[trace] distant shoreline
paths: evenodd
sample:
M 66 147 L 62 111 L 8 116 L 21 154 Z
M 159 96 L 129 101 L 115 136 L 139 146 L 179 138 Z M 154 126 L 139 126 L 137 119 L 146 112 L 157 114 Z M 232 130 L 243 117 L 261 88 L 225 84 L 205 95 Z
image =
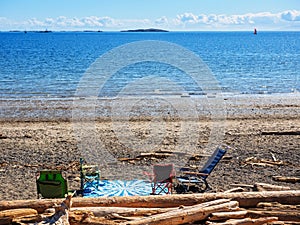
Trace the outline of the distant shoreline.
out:
M 149 28 L 151 29 L 137 29 L 123 30 L 120 32 L 169 32 L 169 31 L 161 29 Z
M 267 118 L 298 118 L 300 107 L 300 101 L 299 94 L 289 94 L 261 95 L 258 94 L 254 95 L 242 95 L 220 96 L 219 100 L 223 99 L 227 112 L 226 117 L 228 120 L 235 119 L 253 119 L 254 117 Z M 0 105 L 3 111 L 0 115 L 0 122 L 9 121 L 26 121 L 30 122 L 39 121 L 72 121 L 72 110 L 74 106 L 74 101 L 79 102 L 86 103 L 85 98 L 58 98 L 54 99 L 50 98 L 6 99 L 0 100 Z M 113 104 L 122 106 L 123 99 L 98 98 L 95 104 L 97 107 L 95 108 L 96 120 L 101 121 L 106 121 L 111 117 L 109 105 Z M 193 97 L 191 100 L 195 105 L 199 109 L 215 99 L 214 97 L 207 98 L 203 96 L 198 98 Z M 186 98 L 179 96 L 165 96 L 165 100 L 174 104 L 178 104 L 178 107 L 185 107 Z M 204 119 L 209 119 L 211 115 L 209 111 L 202 110 L 199 114 L 199 118 Z M 125 98 L 127 102 L 134 103 L 136 100 L 145 97 L 138 96 Z M 120 117 L 126 111 L 121 111 L 119 115 Z M 271 115 L 269 113 L 272 108 Z M 134 118 L 134 114 L 130 115 Z M 85 118 L 89 118 L 87 114 Z M 81 110 L 85 110 L 83 107 Z
M 244 32 L 253 33 L 253 31 L 251 30 L 200 30 L 163 30 L 157 29 L 153 30 L 147 29 L 134 29 L 132 30 L 119 30 L 113 31 L 93 30 L 46 30 L 48 31 L 42 30 L 0 30 L 0 33 L 132 33 L 145 33 L 150 32 L 148 33 L 155 32 L 166 32 L 164 33 L 173 32 L 171 33 L 178 32 L 209 32 L 213 33 L 224 32 Z M 267 30 L 265 31 L 263 30 L 259 32 L 261 33 L 265 33 L 278 32 L 282 33 L 287 32 L 300 32 L 300 31 L 296 31 L 292 30 L 291 31 L 285 30 L 281 31 L 271 30 Z
M 23 30 L 18 30 L 0 31 L 1 32 L 18 33 L 44 33 L 61 32 L 75 32 L 92 33 L 98 33 L 105 32 L 101 30 L 89 30 L 75 31 L 77 30 L 71 31 L 55 31 L 49 30 L 45 29 L 47 30 L 27 30 L 21 31 Z M 131 29 L 127 30 L 115 31 L 114 32 L 170 32 L 167 30 L 152 28 L 148 28 L 150 29 Z M 114 31 L 106 31 L 107 32 L 112 32 Z

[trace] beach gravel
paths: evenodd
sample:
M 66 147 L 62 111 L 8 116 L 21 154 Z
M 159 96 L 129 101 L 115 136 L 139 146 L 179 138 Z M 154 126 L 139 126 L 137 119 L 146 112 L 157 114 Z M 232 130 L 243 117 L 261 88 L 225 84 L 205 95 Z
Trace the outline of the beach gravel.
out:
M 1 114 L 0 143 L 0 196 L 1 200 L 26 199 L 33 199 L 37 197 L 36 182 L 37 171 L 44 169 L 60 169 L 68 181 L 69 189 L 79 189 L 80 185 L 79 161 L 81 157 L 92 159 L 97 162 L 109 152 L 115 161 L 103 165 L 99 165 L 102 178 L 113 179 L 147 179 L 143 175 L 143 170 L 147 170 L 154 164 L 160 163 L 167 159 L 153 158 L 144 158 L 137 160 L 120 161 L 121 158 L 133 158 L 144 152 L 150 152 L 148 148 L 132 151 L 129 146 L 133 143 L 124 143 L 124 140 L 139 140 L 144 141 L 151 133 L 149 115 L 132 117 L 129 121 L 132 132 L 117 134 L 111 124 L 106 108 L 101 108 L 102 117 L 94 122 L 97 135 L 96 141 L 91 142 L 89 146 L 82 147 L 78 138 L 78 133 L 74 132 L 74 123 L 71 119 L 71 101 L 57 101 L 49 107 L 49 102 L 34 101 L 26 102 L 7 101 L 1 100 L 1 106 L 3 110 Z M 288 186 L 292 189 L 300 189 L 300 183 L 284 183 L 272 180 L 272 176 L 281 176 L 300 177 L 300 98 L 296 93 L 284 96 L 223 97 L 226 104 L 226 119 L 221 121 L 224 126 L 224 135 L 221 140 L 216 140 L 231 147 L 228 152 L 209 177 L 208 180 L 212 188 L 211 192 L 224 191 L 234 187 L 232 184 L 247 184 L 252 185 L 259 182 Z M 205 162 L 207 153 L 207 145 L 211 140 L 211 121 L 206 114 L 193 121 L 193 126 L 185 133 L 180 133 L 180 128 L 184 123 L 191 122 L 182 120 L 171 113 L 165 120 L 166 123 L 162 141 L 151 150 L 156 151 L 181 151 L 196 157 L 185 163 L 200 166 Z M 104 154 L 87 155 L 91 149 L 100 149 L 99 145 L 106 149 Z M 197 138 L 185 145 L 178 146 L 179 140 L 187 140 L 192 135 Z M 154 120 L 152 128 L 159 125 Z M 186 151 L 192 146 L 192 151 Z M 278 162 L 272 164 L 264 162 Z M 135 139 L 129 136 L 134 135 Z

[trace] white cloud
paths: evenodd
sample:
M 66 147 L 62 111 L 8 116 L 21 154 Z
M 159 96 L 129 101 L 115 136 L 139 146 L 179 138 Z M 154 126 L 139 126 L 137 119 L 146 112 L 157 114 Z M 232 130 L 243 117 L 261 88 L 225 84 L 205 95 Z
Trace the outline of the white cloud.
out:
M 37 20 L 39 19 L 34 18 L 30 19 L 24 23 L 27 24 L 31 26 L 36 26 L 40 27 L 41 26 L 45 26 L 45 23 L 41 21 Z
M 195 14 L 190 12 L 186 12 L 170 18 L 163 16 L 157 19 L 152 20 L 148 19 L 117 19 L 106 16 L 102 17 L 98 16 L 90 16 L 79 18 L 78 17 L 70 18 L 63 16 L 52 18 L 45 18 L 43 21 L 36 18 L 32 18 L 25 21 L 14 21 L 4 17 L 0 17 L 0 30 L 26 29 L 29 30 L 41 29 L 64 30 L 82 30 L 86 29 L 103 30 L 116 30 L 142 28 L 155 27 L 166 29 L 175 30 L 236 30 L 234 29 L 244 30 L 251 29 L 255 26 L 259 27 L 262 29 L 276 30 L 281 29 L 292 29 L 299 30 L 300 24 L 300 11 L 294 10 L 288 10 L 277 13 L 266 12 L 231 15 L 221 14 Z
M 162 16 L 164 17 L 161 17 L 155 20 L 155 24 L 160 25 L 168 25 L 169 23 L 168 18 L 166 16 Z
M 198 17 L 199 16 L 197 16 L 192 13 L 183 13 L 185 14 L 177 15 L 177 18 L 176 18 L 179 23 L 189 23 L 194 24 L 199 22 Z
M 187 28 L 197 29 L 213 27 L 221 29 L 236 29 L 234 28 L 248 29 L 254 26 L 260 26 L 265 29 L 281 29 L 285 26 L 289 28 L 293 27 L 298 28 L 300 24 L 296 24 L 300 19 L 300 11 L 294 10 L 291 10 L 278 13 L 265 12 L 255 13 L 250 13 L 238 15 L 231 15 L 219 14 L 221 15 L 213 14 L 204 14 L 196 15 L 192 13 L 185 13 L 178 15 L 175 20 L 175 24 L 182 27 Z
M 292 10 L 288 10 L 290 11 L 285 11 L 281 13 L 281 17 L 283 20 L 292 21 L 300 21 L 300 11 Z

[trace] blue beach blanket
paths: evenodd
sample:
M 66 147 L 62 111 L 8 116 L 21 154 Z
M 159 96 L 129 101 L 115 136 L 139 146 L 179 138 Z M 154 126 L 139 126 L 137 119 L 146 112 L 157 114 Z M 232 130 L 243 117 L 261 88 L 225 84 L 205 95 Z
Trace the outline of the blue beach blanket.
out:
M 84 186 L 83 195 L 85 197 L 90 197 L 111 196 L 144 196 L 149 195 L 152 191 L 151 184 L 149 181 L 139 180 L 101 180 L 100 182 L 94 181 L 95 183 Z

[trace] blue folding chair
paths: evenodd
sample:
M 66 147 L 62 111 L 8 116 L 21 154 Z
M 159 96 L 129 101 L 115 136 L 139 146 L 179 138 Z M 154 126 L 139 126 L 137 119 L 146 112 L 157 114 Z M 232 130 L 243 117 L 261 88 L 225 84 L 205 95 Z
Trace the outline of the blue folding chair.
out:
M 80 161 L 80 165 L 81 183 L 81 189 L 80 191 L 83 196 L 87 193 L 92 192 L 96 190 L 98 190 L 98 188 L 101 184 L 100 183 L 100 174 L 99 169 L 97 165 L 84 165 L 84 159 L 81 158 Z
M 206 179 L 207 179 L 210 174 L 216 166 L 220 161 L 227 151 L 229 147 L 222 148 L 219 146 L 209 158 L 202 168 L 196 171 L 192 169 L 188 168 L 181 168 L 180 171 L 180 176 L 176 177 L 177 183 L 175 186 L 175 189 L 177 193 L 198 192 L 205 192 L 205 191 L 210 189 L 210 187 Z

